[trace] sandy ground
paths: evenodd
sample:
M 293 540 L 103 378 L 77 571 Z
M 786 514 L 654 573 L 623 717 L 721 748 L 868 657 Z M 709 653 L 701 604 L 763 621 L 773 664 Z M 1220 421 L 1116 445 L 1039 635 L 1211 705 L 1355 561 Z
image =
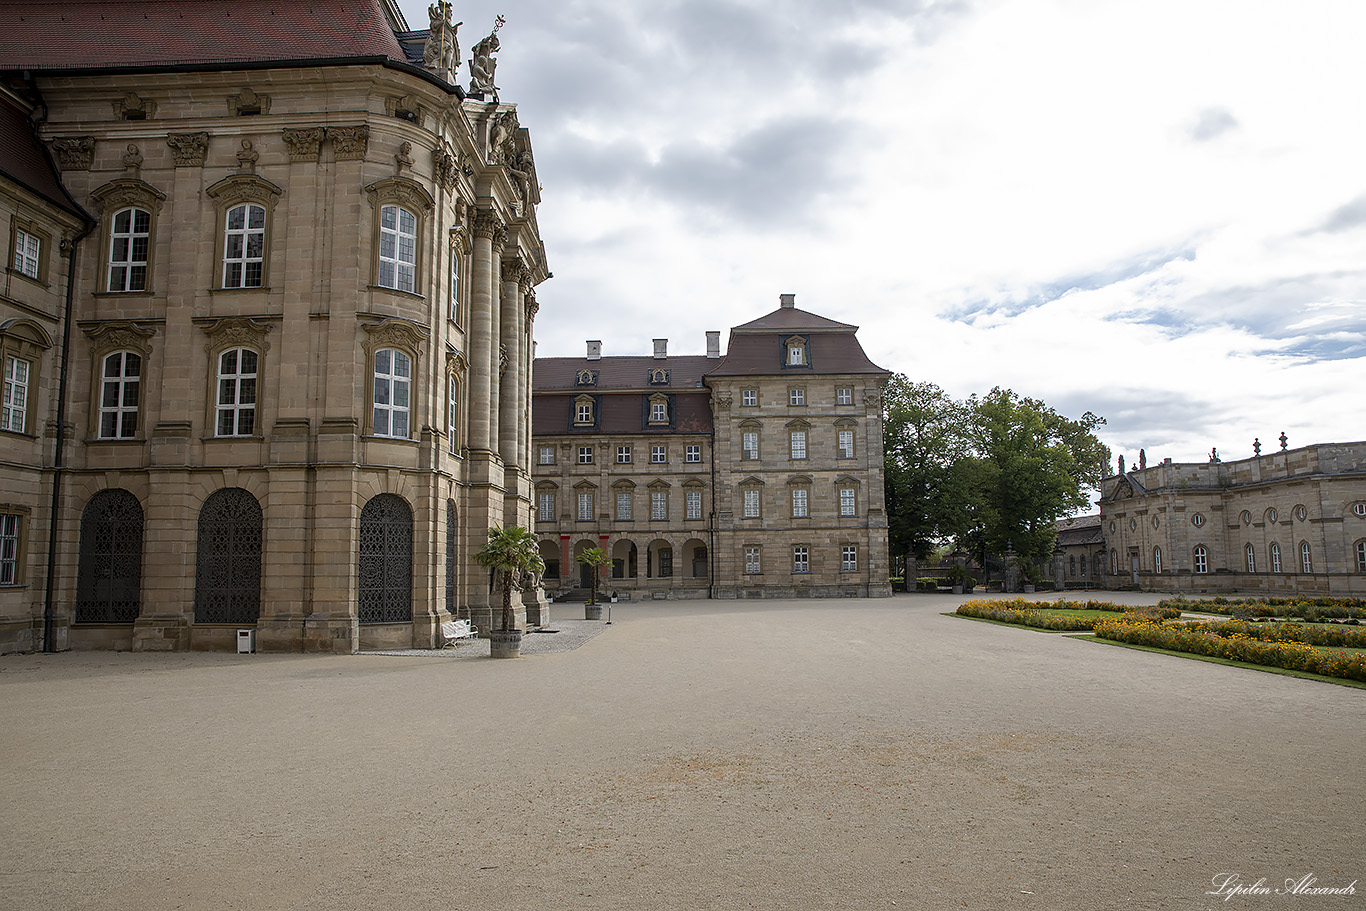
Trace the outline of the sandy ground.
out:
M 1366 691 L 941 616 L 962 598 L 906 594 L 882 601 L 616 605 L 613 625 L 575 650 L 508 661 L 349 656 L 59 654 L 0 658 L 1 906 L 11 909 L 891 909 L 1329 909 L 1366 907 Z M 1226 874 L 1273 889 L 1312 873 L 1320 886 L 1356 885 L 1356 896 L 1254 895 L 1224 900 L 1210 882 Z

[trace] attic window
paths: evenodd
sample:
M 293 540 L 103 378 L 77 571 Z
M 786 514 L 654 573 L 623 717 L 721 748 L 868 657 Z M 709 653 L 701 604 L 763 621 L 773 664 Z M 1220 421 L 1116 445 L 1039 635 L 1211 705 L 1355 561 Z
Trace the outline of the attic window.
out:
M 586 426 L 594 424 L 595 401 L 592 396 L 582 395 L 575 399 L 574 425 L 579 426 Z
M 125 110 L 123 114 L 123 119 L 126 121 L 139 121 L 147 119 L 147 116 L 145 110 Z
M 648 423 L 652 425 L 663 425 L 669 423 L 669 398 L 663 394 L 656 394 L 649 397 L 649 416 Z
M 590 370 L 583 370 L 578 372 L 576 379 L 576 385 L 583 386 L 597 386 L 598 372 Z
M 808 351 L 808 339 L 803 336 L 793 336 L 784 341 L 783 367 L 810 367 L 810 362 Z
M 668 385 L 670 381 L 670 371 L 665 369 L 653 369 L 649 371 L 649 383 L 653 385 Z

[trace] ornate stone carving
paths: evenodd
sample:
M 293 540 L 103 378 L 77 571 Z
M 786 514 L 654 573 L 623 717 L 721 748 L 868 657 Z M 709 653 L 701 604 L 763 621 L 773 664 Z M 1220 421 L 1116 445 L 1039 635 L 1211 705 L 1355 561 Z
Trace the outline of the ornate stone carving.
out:
M 131 178 L 138 178 L 144 159 L 137 145 L 133 144 L 129 144 L 122 159 L 125 169 L 125 174 Z
M 270 106 L 270 96 L 260 95 L 249 87 L 244 87 L 241 91 L 227 99 L 229 112 L 234 116 L 268 113 Z
M 327 127 L 327 137 L 333 144 L 334 155 L 337 161 L 350 160 L 363 160 L 368 150 L 369 127 L 364 125 L 347 127 Z
M 502 257 L 501 268 L 502 281 L 507 282 L 521 282 L 523 274 L 526 270 L 524 265 L 518 257 L 506 255 Z
M 422 126 L 424 118 L 424 111 L 416 95 L 410 94 L 400 97 L 389 96 L 384 99 L 386 112 L 390 116 L 401 119 Z
M 514 161 L 517 153 L 515 142 L 520 127 L 515 111 L 509 110 L 496 115 L 490 126 L 486 159 L 491 164 L 504 164 Z
M 422 349 L 422 342 L 430 336 L 430 332 L 414 323 L 394 318 L 387 318 L 378 323 L 362 324 L 362 328 L 369 334 L 369 345 L 372 349 L 394 346 L 407 349 L 419 357 Z
M 499 376 L 505 375 L 509 362 L 508 350 L 506 345 L 500 343 L 499 348 Z
M 472 226 L 473 234 L 477 237 L 485 237 L 496 238 L 500 232 L 505 232 L 506 228 L 501 218 L 494 209 L 476 209 L 473 219 Z
M 131 321 L 110 321 L 91 326 L 83 326 L 82 331 L 91 341 L 92 352 L 98 357 L 107 352 L 123 349 L 131 349 L 146 355 L 151 351 L 147 341 L 155 335 L 155 331 L 142 327 Z
M 321 145 L 326 133 L 325 128 L 317 127 L 304 129 L 283 129 L 282 134 L 291 162 L 315 162 L 319 160 Z
M 258 162 L 260 156 L 249 139 L 243 138 L 241 142 L 241 147 L 236 154 L 239 174 L 254 174 L 257 160 Z
M 435 4 L 429 7 L 429 35 L 425 45 L 423 62 L 424 68 L 449 83 L 453 83 L 457 77 L 461 59 L 457 36 L 458 27 L 464 22 L 452 23 L 452 3 L 447 0 L 440 0 Z
M 171 150 L 175 167 L 202 167 L 205 162 L 208 150 L 209 136 L 208 132 L 198 132 L 183 134 L 169 134 L 167 140 L 168 145 Z
M 89 136 L 56 139 L 51 143 L 51 147 L 57 158 L 60 168 L 64 171 L 77 171 L 88 170 L 92 168 L 96 138 Z
M 462 225 L 456 225 L 449 230 L 449 244 L 451 249 L 461 254 L 467 253 L 469 250 L 468 230 Z
M 457 182 L 460 171 L 460 162 L 457 156 L 443 148 L 433 150 L 433 171 L 442 184 L 448 188 L 454 187 Z
M 529 325 L 538 313 L 539 307 L 534 291 L 527 290 L 524 297 L 525 303 L 525 315 L 526 321 Z
M 711 401 L 713 408 L 720 409 L 729 409 L 732 403 L 732 397 L 730 393 L 726 393 L 718 392 L 713 395 Z
M 578 372 L 576 379 L 576 385 L 583 386 L 595 386 L 600 372 L 586 369 Z
M 446 355 L 446 366 L 447 374 L 458 378 L 463 377 L 467 370 L 468 364 L 464 353 L 458 349 L 448 345 Z
M 235 205 L 244 202 L 253 202 L 268 206 L 273 206 L 275 199 L 284 193 L 282 189 L 269 181 L 256 175 L 237 173 L 223 179 L 206 190 L 210 197 L 228 206 Z
M 528 217 L 531 209 L 539 199 L 539 188 L 536 183 L 533 157 L 529 149 L 523 149 L 514 156 L 510 157 L 506 165 L 510 178 L 520 198 L 519 213 L 522 217 Z
M 396 174 L 400 174 L 407 168 L 411 168 L 414 161 L 411 154 L 412 148 L 412 143 L 406 141 L 401 143 L 395 157 Z
M 138 94 L 131 92 L 121 98 L 112 102 L 112 108 L 115 117 L 122 120 L 139 120 L 151 118 L 155 112 L 156 106 L 155 102 L 141 98 Z
M 272 330 L 272 326 L 249 318 L 239 317 L 218 319 L 201 329 L 210 339 L 204 350 L 210 354 L 215 350 L 228 347 L 241 346 L 253 347 L 263 353 L 270 348 L 265 339 L 266 334 Z
M 406 208 L 413 212 L 422 212 L 432 209 L 434 202 L 430 195 L 420 183 L 409 178 L 396 176 L 378 181 L 364 188 L 374 203 L 393 202 Z
M 502 15 L 498 15 L 493 29 L 489 35 L 475 44 L 471 51 L 472 55 L 469 62 L 471 78 L 469 92 L 482 96 L 487 93 L 491 94 L 493 101 L 498 102 L 497 88 L 494 82 L 497 60 L 493 55 L 500 50 L 500 43 L 497 34 L 506 21 Z
M 882 398 L 880 392 L 874 391 L 870 391 L 865 394 L 864 399 L 865 404 L 870 407 L 880 407 Z
M 138 206 L 154 213 L 159 212 L 167 196 L 140 179 L 124 177 L 114 180 L 94 190 L 91 195 L 99 212 L 114 212 L 129 206 Z

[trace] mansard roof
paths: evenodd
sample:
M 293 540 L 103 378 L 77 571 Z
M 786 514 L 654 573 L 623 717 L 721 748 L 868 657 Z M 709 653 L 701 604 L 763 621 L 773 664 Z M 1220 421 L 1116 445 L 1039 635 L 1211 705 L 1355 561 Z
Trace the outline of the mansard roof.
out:
M 702 389 L 701 377 L 719 361 L 702 356 L 675 356 L 656 358 L 648 356 L 613 356 L 596 359 L 565 357 L 535 358 L 533 366 L 533 389 L 539 391 L 569 390 L 594 392 L 627 390 L 676 392 Z M 669 371 L 669 384 L 655 385 L 649 382 L 649 371 L 661 368 Z M 577 381 L 579 373 L 585 369 L 598 374 L 595 386 L 580 386 Z
M 13 104 L 9 99 L 0 96 L 0 174 L 63 209 L 87 221 L 91 218 L 68 194 L 56 175 L 51 159 L 35 134 L 26 112 Z
M 384 58 L 407 65 L 408 58 L 379 0 L 69 0 L 59 3 L 0 1 L 0 13 L 7 25 L 0 33 L 0 69 L 46 71 L 234 64 L 351 58 Z
M 793 307 L 782 307 L 750 322 L 732 328 L 732 334 L 739 332 L 782 330 L 838 330 L 855 331 L 858 327 L 853 325 L 842 323 Z
M 811 327 L 767 327 L 766 331 L 740 333 L 733 329 L 725 356 L 707 372 L 707 376 L 753 376 L 849 374 L 888 374 L 889 372 L 870 361 L 853 332 L 855 327 L 849 326 L 839 331 L 810 331 Z M 786 369 L 782 366 L 785 340 L 794 335 L 805 335 L 808 339 L 808 367 Z M 837 326 L 845 325 L 824 321 Z

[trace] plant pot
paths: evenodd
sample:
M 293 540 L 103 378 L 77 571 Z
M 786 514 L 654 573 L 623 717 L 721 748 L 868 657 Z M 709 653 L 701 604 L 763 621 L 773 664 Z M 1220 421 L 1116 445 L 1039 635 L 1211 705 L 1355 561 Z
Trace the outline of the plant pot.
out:
M 959 594 L 963 594 L 963 585 L 954 585 L 952 588 L 952 593 L 957 595 Z
M 601 604 L 585 604 L 585 620 L 602 620 L 602 608 Z
M 495 630 L 490 632 L 490 653 L 492 658 L 515 658 L 520 656 L 520 646 L 523 634 L 521 630 Z

